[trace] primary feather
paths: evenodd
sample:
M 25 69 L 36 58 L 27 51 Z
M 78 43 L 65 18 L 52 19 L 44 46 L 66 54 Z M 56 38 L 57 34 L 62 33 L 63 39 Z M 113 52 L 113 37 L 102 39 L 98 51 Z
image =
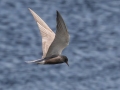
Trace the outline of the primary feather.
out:
M 34 18 L 37 23 L 38 27 L 39 27 L 42 38 L 42 46 L 43 54 L 42 58 L 45 58 L 46 57 L 46 53 L 47 53 L 49 48 L 55 37 L 55 34 L 43 20 L 32 10 L 29 8 L 30 11 Z
M 49 48 L 47 53 L 46 56 L 47 57 L 54 55 L 61 55 L 62 51 L 69 43 L 69 36 L 66 25 L 65 24 L 63 19 L 58 11 L 57 12 L 57 20 L 56 18 L 57 23 L 57 27 L 55 28 L 57 28 L 55 37 L 52 43 Z

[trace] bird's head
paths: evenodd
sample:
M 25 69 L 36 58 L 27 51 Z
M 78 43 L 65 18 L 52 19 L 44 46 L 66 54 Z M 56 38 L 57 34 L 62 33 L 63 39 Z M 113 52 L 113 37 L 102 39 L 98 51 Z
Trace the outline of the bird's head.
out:
M 68 58 L 65 56 L 63 56 L 63 60 L 65 64 L 66 63 L 69 67 L 68 61 Z

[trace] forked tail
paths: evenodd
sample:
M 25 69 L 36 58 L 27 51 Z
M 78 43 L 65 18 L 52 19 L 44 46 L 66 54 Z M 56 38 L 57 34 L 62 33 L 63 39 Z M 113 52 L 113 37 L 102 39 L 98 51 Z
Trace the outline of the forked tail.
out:
M 45 61 L 42 59 L 37 59 L 39 60 L 27 61 L 24 62 L 28 63 L 33 63 L 40 64 L 44 64 Z

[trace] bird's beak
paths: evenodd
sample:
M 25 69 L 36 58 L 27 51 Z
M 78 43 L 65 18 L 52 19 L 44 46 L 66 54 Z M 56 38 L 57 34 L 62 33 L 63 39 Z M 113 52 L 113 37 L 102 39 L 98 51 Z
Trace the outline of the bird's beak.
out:
M 65 63 L 69 66 L 68 62 Z

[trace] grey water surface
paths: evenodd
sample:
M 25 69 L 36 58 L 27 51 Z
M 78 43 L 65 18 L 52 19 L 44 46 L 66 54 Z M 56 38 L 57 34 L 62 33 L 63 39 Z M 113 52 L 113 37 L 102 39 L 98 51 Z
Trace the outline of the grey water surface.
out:
M 0 0 L 0 90 L 120 90 L 120 0 Z M 35 21 L 28 9 L 29 7 L 36 12 L 49 26 L 55 33 L 56 27 L 56 9 L 60 12 L 65 21 L 69 31 L 70 35 L 70 43 L 68 47 L 62 52 L 69 58 L 69 68 L 66 64 L 54 65 L 39 65 L 29 64 L 25 63 L 25 61 L 37 59 L 41 58 L 42 54 L 41 43 L 41 38 L 39 30 Z

